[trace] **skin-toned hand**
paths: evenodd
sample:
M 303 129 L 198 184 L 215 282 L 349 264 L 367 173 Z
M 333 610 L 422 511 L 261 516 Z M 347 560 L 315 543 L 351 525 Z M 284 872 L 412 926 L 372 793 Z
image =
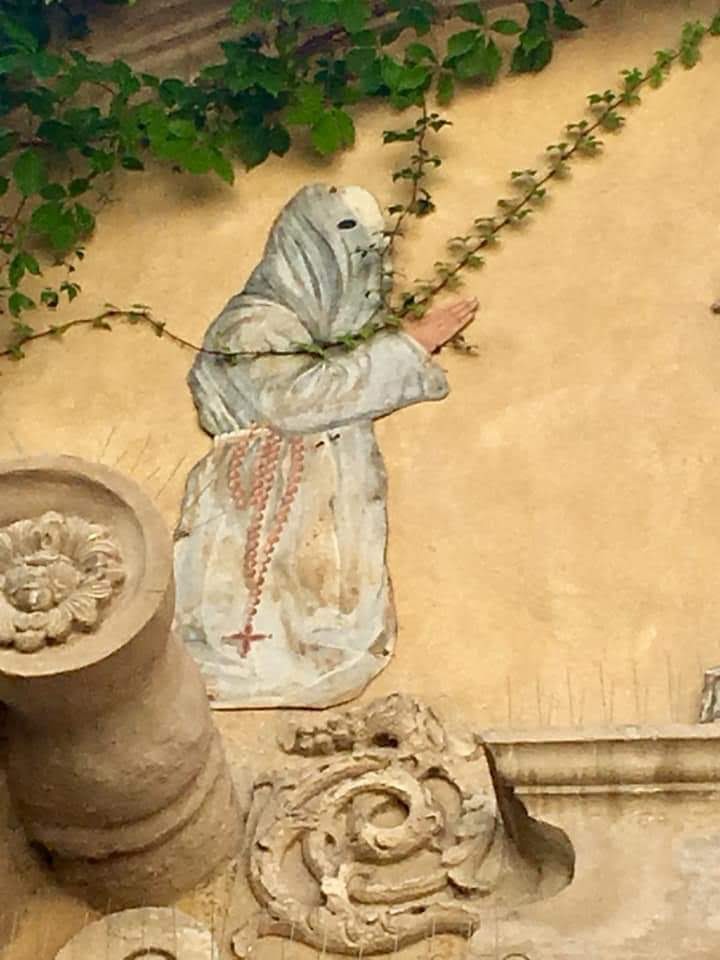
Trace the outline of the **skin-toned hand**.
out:
M 478 302 L 476 298 L 470 298 L 431 308 L 420 320 L 410 322 L 405 328 L 405 332 L 412 337 L 430 353 L 436 351 L 462 330 L 473 320 L 478 307 Z

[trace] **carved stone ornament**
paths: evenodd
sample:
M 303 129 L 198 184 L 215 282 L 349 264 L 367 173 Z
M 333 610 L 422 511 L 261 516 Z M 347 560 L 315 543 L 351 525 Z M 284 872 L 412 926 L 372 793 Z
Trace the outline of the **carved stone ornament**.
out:
M 286 936 L 330 952 L 361 954 L 389 952 L 434 933 L 455 932 L 469 937 L 486 916 L 496 916 L 498 909 L 553 895 L 571 882 L 574 863 L 573 849 L 563 831 L 532 819 L 495 770 L 492 755 L 477 735 L 451 736 L 431 710 L 408 698 L 395 694 L 366 708 L 344 712 L 314 726 L 294 726 L 282 747 L 297 758 L 283 773 L 257 780 L 248 825 L 248 876 L 252 892 L 265 910 L 234 935 L 233 947 L 238 958 L 251 956 L 255 936 Z
M 93 630 L 98 621 L 101 609 L 125 579 L 125 573 L 119 548 L 105 528 L 76 516 L 49 511 L 33 519 L 22 519 L 0 529 L 0 647 L 13 647 L 20 652 L 31 653 L 51 644 L 65 643 L 73 632 Z

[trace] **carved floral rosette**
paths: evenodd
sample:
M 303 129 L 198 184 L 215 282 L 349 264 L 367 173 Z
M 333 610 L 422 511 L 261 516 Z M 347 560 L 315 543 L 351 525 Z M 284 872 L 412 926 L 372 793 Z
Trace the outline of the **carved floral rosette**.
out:
M 51 511 L 32 519 L 22 519 L 0 529 L 0 646 L 31 654 L 49 645 L 65 643 L 74 633 L 91 631 L 97 624 L 103 608 L 126 578 L 119 547 L 106 528 L 78 517 Z
M 280 775 L 257 780 L 248 825 L 248 875 L 251 891 L 264 909 L 259 920 L 236 932 L 232 946 L 239 957 L 250 957 L 255 934 L 287 936 L 328 952 L 360 954 L 387 952 L 435 933 L 450 932 L 471 936 L 491 906 L 512 906 L 556 893 L 571 881 L 574 859 L 571 845 L 562 831 L 532 819 L 495 771 L 492 759 L 479 737 L 450 737 L 433 712 L 411 699 L 395 695 L 363 709 L 345 712 L 314 728 L 293 727 L 283 749 L 303 758 Z

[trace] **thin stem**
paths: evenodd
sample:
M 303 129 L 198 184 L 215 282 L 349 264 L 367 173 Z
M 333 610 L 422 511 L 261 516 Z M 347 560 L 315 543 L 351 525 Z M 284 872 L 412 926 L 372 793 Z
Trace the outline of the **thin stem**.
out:
M 596 121 L 588 125 L 577 138 L 576 142 L 561 153 L 555 165 L 539 180 L 534 183 L 533 187 L 514 204 L 499 222 L 492 227 L 481 239 L 469 246 L 452 267 L 443 273 L 442 277 L 433 284 L 421 295 L 407 300 L 396 312 L 397 316 L 404 317 L 414 307 L 421 304 L 426 304 L 451 284 L 453 280 L 467 265 L 470 260 L 490 244 L 501 231 L 516 221 L 517 216 L 533 199 L 545 185 L 559 174 L 564 164 L 582 148 L 588 137 L 603 125 L 608 116 L 620 106 L 628 102 L 628 97 L 634 94 L 649 81 L 652 71 L 647 71 L 632 89 L 620 95 L 601 112 Z M 681 53 L 677 52 L 667 58 L 667 64 L 678 59 Z
M 23 197 L 18 205 L 14 214 L 11 218 L 7 220 L 0 234 L 0 243 L 4 243 L 8 240 L 10 235 L 16 226 L 23 211 L 28 199 L 27 197 Z M 7 260 L 5 264 L 0 270 L 4 270 L 4 267 L 7 266 Z
M 164 337 L 181 347 L 189 349 L 198 354 L 225 359 L 229 362 L 244 357 L 259 357 L 271 355 L 282 356 L 295 356 L 304 354 L 322 358 L 329 349 L 352 349 L 352 345 L 341 341 L 314 341 L 310 344 L 294 343 L 284 350 L 280 349 L 256 351 L 244 350 L 219 350 L 202 347 L 166 328 L 164 324 L 153 317 L 148 310 L 126 309 L 115 307 L 109 307 L 95 316 L 75 319 L 40 331 L 20 336 L 14 344 L 0 352 L 0 358 L 18 359 L 21 348 L 28 343 L 48 338 L 58 338 L 73 328 L 88 327 L 99 329 L 108 329 L 108 320 L 120 320 L 135 325 L 139 324 L 149 327 L 159 337 Z M 378 325 L 376 333 L 387 325 Z
M 401 234 L 402 228 L 408 216 L 416 212 L 420 188 L 420 181 L 425 177 L 425 167 L 428 161 L 427 152 L 425 148 L 425 141 L 428 129 L 428 122 L 427 103 L 424 94 L 421 105 L 421 117 L 417 123 L 418 135 L 414 142 L 416 146 L 416 152 L 411 162 L 411 168 L 413 172 L 412 187 L 409 201 L 399 214 L 393 227 L 387 235 L 388 251 L 392 252 L 395 241 Z

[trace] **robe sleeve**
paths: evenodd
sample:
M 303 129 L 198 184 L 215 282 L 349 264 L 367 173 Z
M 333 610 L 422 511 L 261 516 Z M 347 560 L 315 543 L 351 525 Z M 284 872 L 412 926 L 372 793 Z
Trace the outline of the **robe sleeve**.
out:
M 242 427 L 253 421 L 269 423 L 284 431 L 305 433 L 320 432 L 360 420 L 375 419 L 402 407 L 426 400 L 443 399 L 449 391 L 445 374 L 418 343 L 403 332 L 382 331 L 351 351 L 336 347 L 328 358 L 302 353 L 284 353 L 299 344 L 312 342 L 310 336 L 294 315 L 273 305 L 273 316 L 260 317 L 256 311 L 242 323 L 229 325 L 218 322 L 223 334 L 223 349 L 243 352 L 258 349 L 261 356 L 242 357 L 232 364 L 220 358 L 199 356 L 190 379 L 204 428 L 214 434 Z M 219 341 L 213 336 L 211 346 Z

